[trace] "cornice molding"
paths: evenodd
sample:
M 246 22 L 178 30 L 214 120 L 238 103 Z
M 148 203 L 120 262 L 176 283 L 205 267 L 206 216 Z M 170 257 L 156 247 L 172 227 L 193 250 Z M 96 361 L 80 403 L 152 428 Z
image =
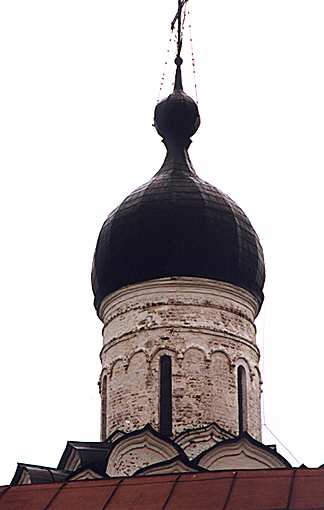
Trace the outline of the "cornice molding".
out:
M 108 459 L 106 473 L 109 476 L 131 476 L 140 469 L 149 465 L 170 460 L 183 453 L 181 449 L 171 440 L 164 437 L 155 431 L 149 423 L 144 428 L 130 432 L 119 438 L 112 446 Z M 155 460 L 151 463 L 147 462 L 150 457 Z
M 202 453 L 195 459 L 195 463 L 199 466 L 211 471 L 219 470 L 238 469 L 251 469 L 284 468 L 291 467 L 288 461 L 283 457 L 274 449 L 265 445 L 253 438 L 247 432 L 233 439 L 226 440 L 212 447 L 208 450 Z
M 251 293 L 235 285 L 219 281 L 202 278 L 192 277 L 174 277 L 172 278 L 163 278 L 126 286 L 106 296 L 103 300 L 100 306 L 98 315 L 102 322 L 106 323 L 106 317 L 108 313 L 113 315 L 115 308 L 128 304 L 130 300 L 139 296 L 154 294 L 159 293 L 170 294 L 174 293 L 177 302 L 177 292 L 183 295 L 187 292 L 208 296 L 215 298 L 229 299 L 232 303 L 236 303 L 239 306 L 247 307 L 254 319 L 258 310 L 257 301 Z M 159 304 L 165 304 L 161 295 L 162 303 L 159 299 Z

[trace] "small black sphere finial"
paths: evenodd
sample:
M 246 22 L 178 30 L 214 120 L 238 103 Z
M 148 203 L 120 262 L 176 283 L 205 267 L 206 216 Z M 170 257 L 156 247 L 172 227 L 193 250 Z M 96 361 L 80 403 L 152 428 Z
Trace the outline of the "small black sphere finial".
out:
M 164 139 L 167 144 L 171 143 L 173 144 L 186 146 L 190 144 L 190 139 L 196 132 L 200 124 L 200 117 L 197 105 L 192 98 L 183 92 L 180 80 L 178 81 L 179 89 L 176 85 L 174 92 L 165 99 L 158 103 L 155 109 L 154 120 L 154 125 L 160 136 Z M 181 81 L 181 73 L 180 78 Z

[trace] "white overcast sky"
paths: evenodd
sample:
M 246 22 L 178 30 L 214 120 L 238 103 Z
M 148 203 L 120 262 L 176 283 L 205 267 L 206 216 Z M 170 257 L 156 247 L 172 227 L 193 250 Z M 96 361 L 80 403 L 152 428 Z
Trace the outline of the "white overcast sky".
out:
M 98 232 L 106 216 L 128 193 L 151 177 L 161 165 L 165 151 L 151 124 L 165 59 L 170 23 L 176 11 L 176 0 L 126 1 L 96 0 L 0 0 L 0 168 L 1 248 L 0 252 L 1 432 L 0 484 L 8 483 L 13 475 L 17 461 L 56 466 L 67 440 L 99 440 L 99 399 L 97 382 L 100 371 L 101 325 L 92 306 L 90 275 L 92 257 Z M 250 217 L 264 247 L 267 272 L 264 307 L 258 321 L 258 345 L 265 350 L 262 360 L 266 424 L 300 461 L 314 467 L 324 463 L 324 447 L 321 440 L 324 425 L 323 326 L 324 247 L 323 243 L 324 93 L 324 0 L 224 0 L 206 1 L 190 0 L 200 111 L 203 122 L 191 148 L 191 158 L 198 174 L 230 195 Z M 185 89 L 193 94 L 190 54 L 185 53 Z M 167 66 L 167 94 L 171 89 L 173 66 Z M 277 442 L 267 432 L 264 442 Z M 279 451 L 291 460 L 280 444 Z

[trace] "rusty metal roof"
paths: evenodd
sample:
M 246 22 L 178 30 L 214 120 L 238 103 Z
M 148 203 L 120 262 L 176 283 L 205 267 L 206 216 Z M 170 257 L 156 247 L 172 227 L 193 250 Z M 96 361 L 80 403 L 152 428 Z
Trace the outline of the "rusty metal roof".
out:
M 104 480 L 92 480 L 34 485 L 9 486 L 0 488 L 0 510 L 18 510 L 22 509 L 35 510 L 107 510 L 198 510 L 256 510 L 324 510 L 324 469 L 315 469 L 299 468 L 297 469 L 280 469 L 233 471 L 141 477 L 119 478 Z

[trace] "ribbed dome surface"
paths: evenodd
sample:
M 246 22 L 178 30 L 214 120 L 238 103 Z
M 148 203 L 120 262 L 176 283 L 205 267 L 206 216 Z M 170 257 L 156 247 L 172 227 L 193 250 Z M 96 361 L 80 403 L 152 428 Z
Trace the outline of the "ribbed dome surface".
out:
M 251 292 L 261 305 L 263 298 L 262 291 L 265 277 L 263 254 L 259 240 L 244 212 L 227 196 L 211 185 L 203 181 L 196 175 L 184 150 L 181 155 L 179 151 L 169 153 L 160 171 L 148 182 L 133 192 L 107 218 L 100 233 L 94 258 L 93 279 L 93 288 L 95 296 L 95 305 L 98 309 L 103 298 L 110 293 L 129 284 L 163 277 L 182 276 L 200 277 L 223 281 L 237 285 Z
M 263 253 L 258 237 L 245 214 L 229 197 L 197 176 L 191 164 L 187 151 L 191 142 L 190 138 L 199 127 L 200 119 L 197 105 L 182 89 L 181 67 L 182 59 L 178 58 L 174 92 L 155 107 L 155 126 L 167 148 L 167 156 L 161 169 L 150 181 L 133 192 L 109 215 L 100 232 L 94 257 L 92 277 L 95 305 L 98 310 L 103 299 L 110 293 L 127 285 L 165 277 L 185 276 L 206 278 L 234 284 L 251 292 L 261 306 L 263 299 L 263 288 L 265 275 Z

